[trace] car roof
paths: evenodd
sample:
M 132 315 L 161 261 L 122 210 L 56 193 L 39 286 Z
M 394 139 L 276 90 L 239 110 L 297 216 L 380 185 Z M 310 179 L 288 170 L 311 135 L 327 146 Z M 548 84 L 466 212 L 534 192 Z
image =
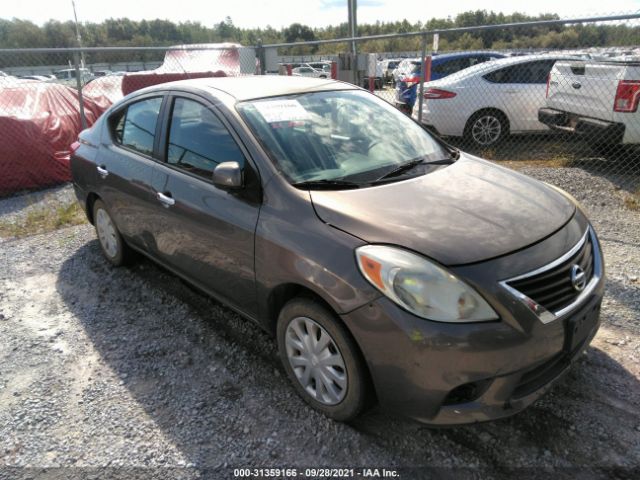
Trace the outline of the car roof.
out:
M 277 75 L 252 75 L 250 76 L 208 78 L 184 80 L 145 89 L 145 91 L 160 90 L 167 87 L 206 91 L 216 90 L 227 94 L 239 101 L 278 96 L 320 91 L 343 90 L 349 90 L 358 89 L 355 85 L 333 80 Z
M 502 58 L 506 57 L 506 54 L 495 51 L 478 51 L 472 51 L 456 52 L 437 54 L 433 55 L 433 62 L 437 61 L 446 60 L 457 58 L 475 57 L 480 55 L 487 56 L 499 56 Z
M 443 81 L 451 82 L 470 77 L 478 74 L 483 75 L 499 69 L 508 66 L 540 60 L 579 60 L 579 56 L 573 56 L 566 54 L 562 55 L 556 54 L 540 54 L 536 55 L 528 55 L 502 58 L 481 63 L 475 65 L 459 71 L 436 81 L 440 82 Z

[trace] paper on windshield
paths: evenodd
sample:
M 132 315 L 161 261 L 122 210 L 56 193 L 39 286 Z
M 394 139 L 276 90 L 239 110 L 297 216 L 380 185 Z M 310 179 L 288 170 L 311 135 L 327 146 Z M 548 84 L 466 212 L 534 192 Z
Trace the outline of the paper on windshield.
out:
M 297 100 L 293 99 L 294 100 L 283 100 L 263 101 L 254 103 L 255 107 L 265 120 L 265 121 L 269 123 L 284 122 L 306 120 L 310 118 L 310 114 Z

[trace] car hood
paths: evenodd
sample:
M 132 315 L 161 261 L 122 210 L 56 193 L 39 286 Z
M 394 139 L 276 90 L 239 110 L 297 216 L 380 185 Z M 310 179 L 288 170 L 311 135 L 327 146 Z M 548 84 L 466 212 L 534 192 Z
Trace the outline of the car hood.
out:
M 541 182 L 482 160 L 463 154 L 455 164 L 428 174 L 403 181 L 362 189 L 330 191 L 310 191 L 316 213 L 322 221 L 370 243 L 394 244 L 414 250 L 449 266 L 472 263 L 500 256 L 538 242 L 561 228 L 574 214 L 575 206 L 558 191 Z

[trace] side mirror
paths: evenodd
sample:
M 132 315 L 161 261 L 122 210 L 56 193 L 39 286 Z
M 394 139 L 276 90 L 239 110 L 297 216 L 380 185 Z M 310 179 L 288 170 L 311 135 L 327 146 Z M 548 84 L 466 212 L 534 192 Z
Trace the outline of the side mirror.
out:
M 229 162 L 223 162 L 217 165 L 213 172 L 213 182 L 215 186 L 224 189 L 237 189 L 243 187 L 242 170 L 238 162 L 231 161 Z

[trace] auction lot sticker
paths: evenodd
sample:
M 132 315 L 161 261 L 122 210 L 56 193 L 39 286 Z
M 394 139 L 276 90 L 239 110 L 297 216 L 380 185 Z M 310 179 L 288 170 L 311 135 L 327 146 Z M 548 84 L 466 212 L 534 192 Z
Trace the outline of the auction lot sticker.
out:
M 310 118 L 310 113 L 295 99 L 293 100 L 278 100 L 255 102 L 255 107 L 265 120 L 266 122 L 271 123 L 295 121 L 306 120 Z

